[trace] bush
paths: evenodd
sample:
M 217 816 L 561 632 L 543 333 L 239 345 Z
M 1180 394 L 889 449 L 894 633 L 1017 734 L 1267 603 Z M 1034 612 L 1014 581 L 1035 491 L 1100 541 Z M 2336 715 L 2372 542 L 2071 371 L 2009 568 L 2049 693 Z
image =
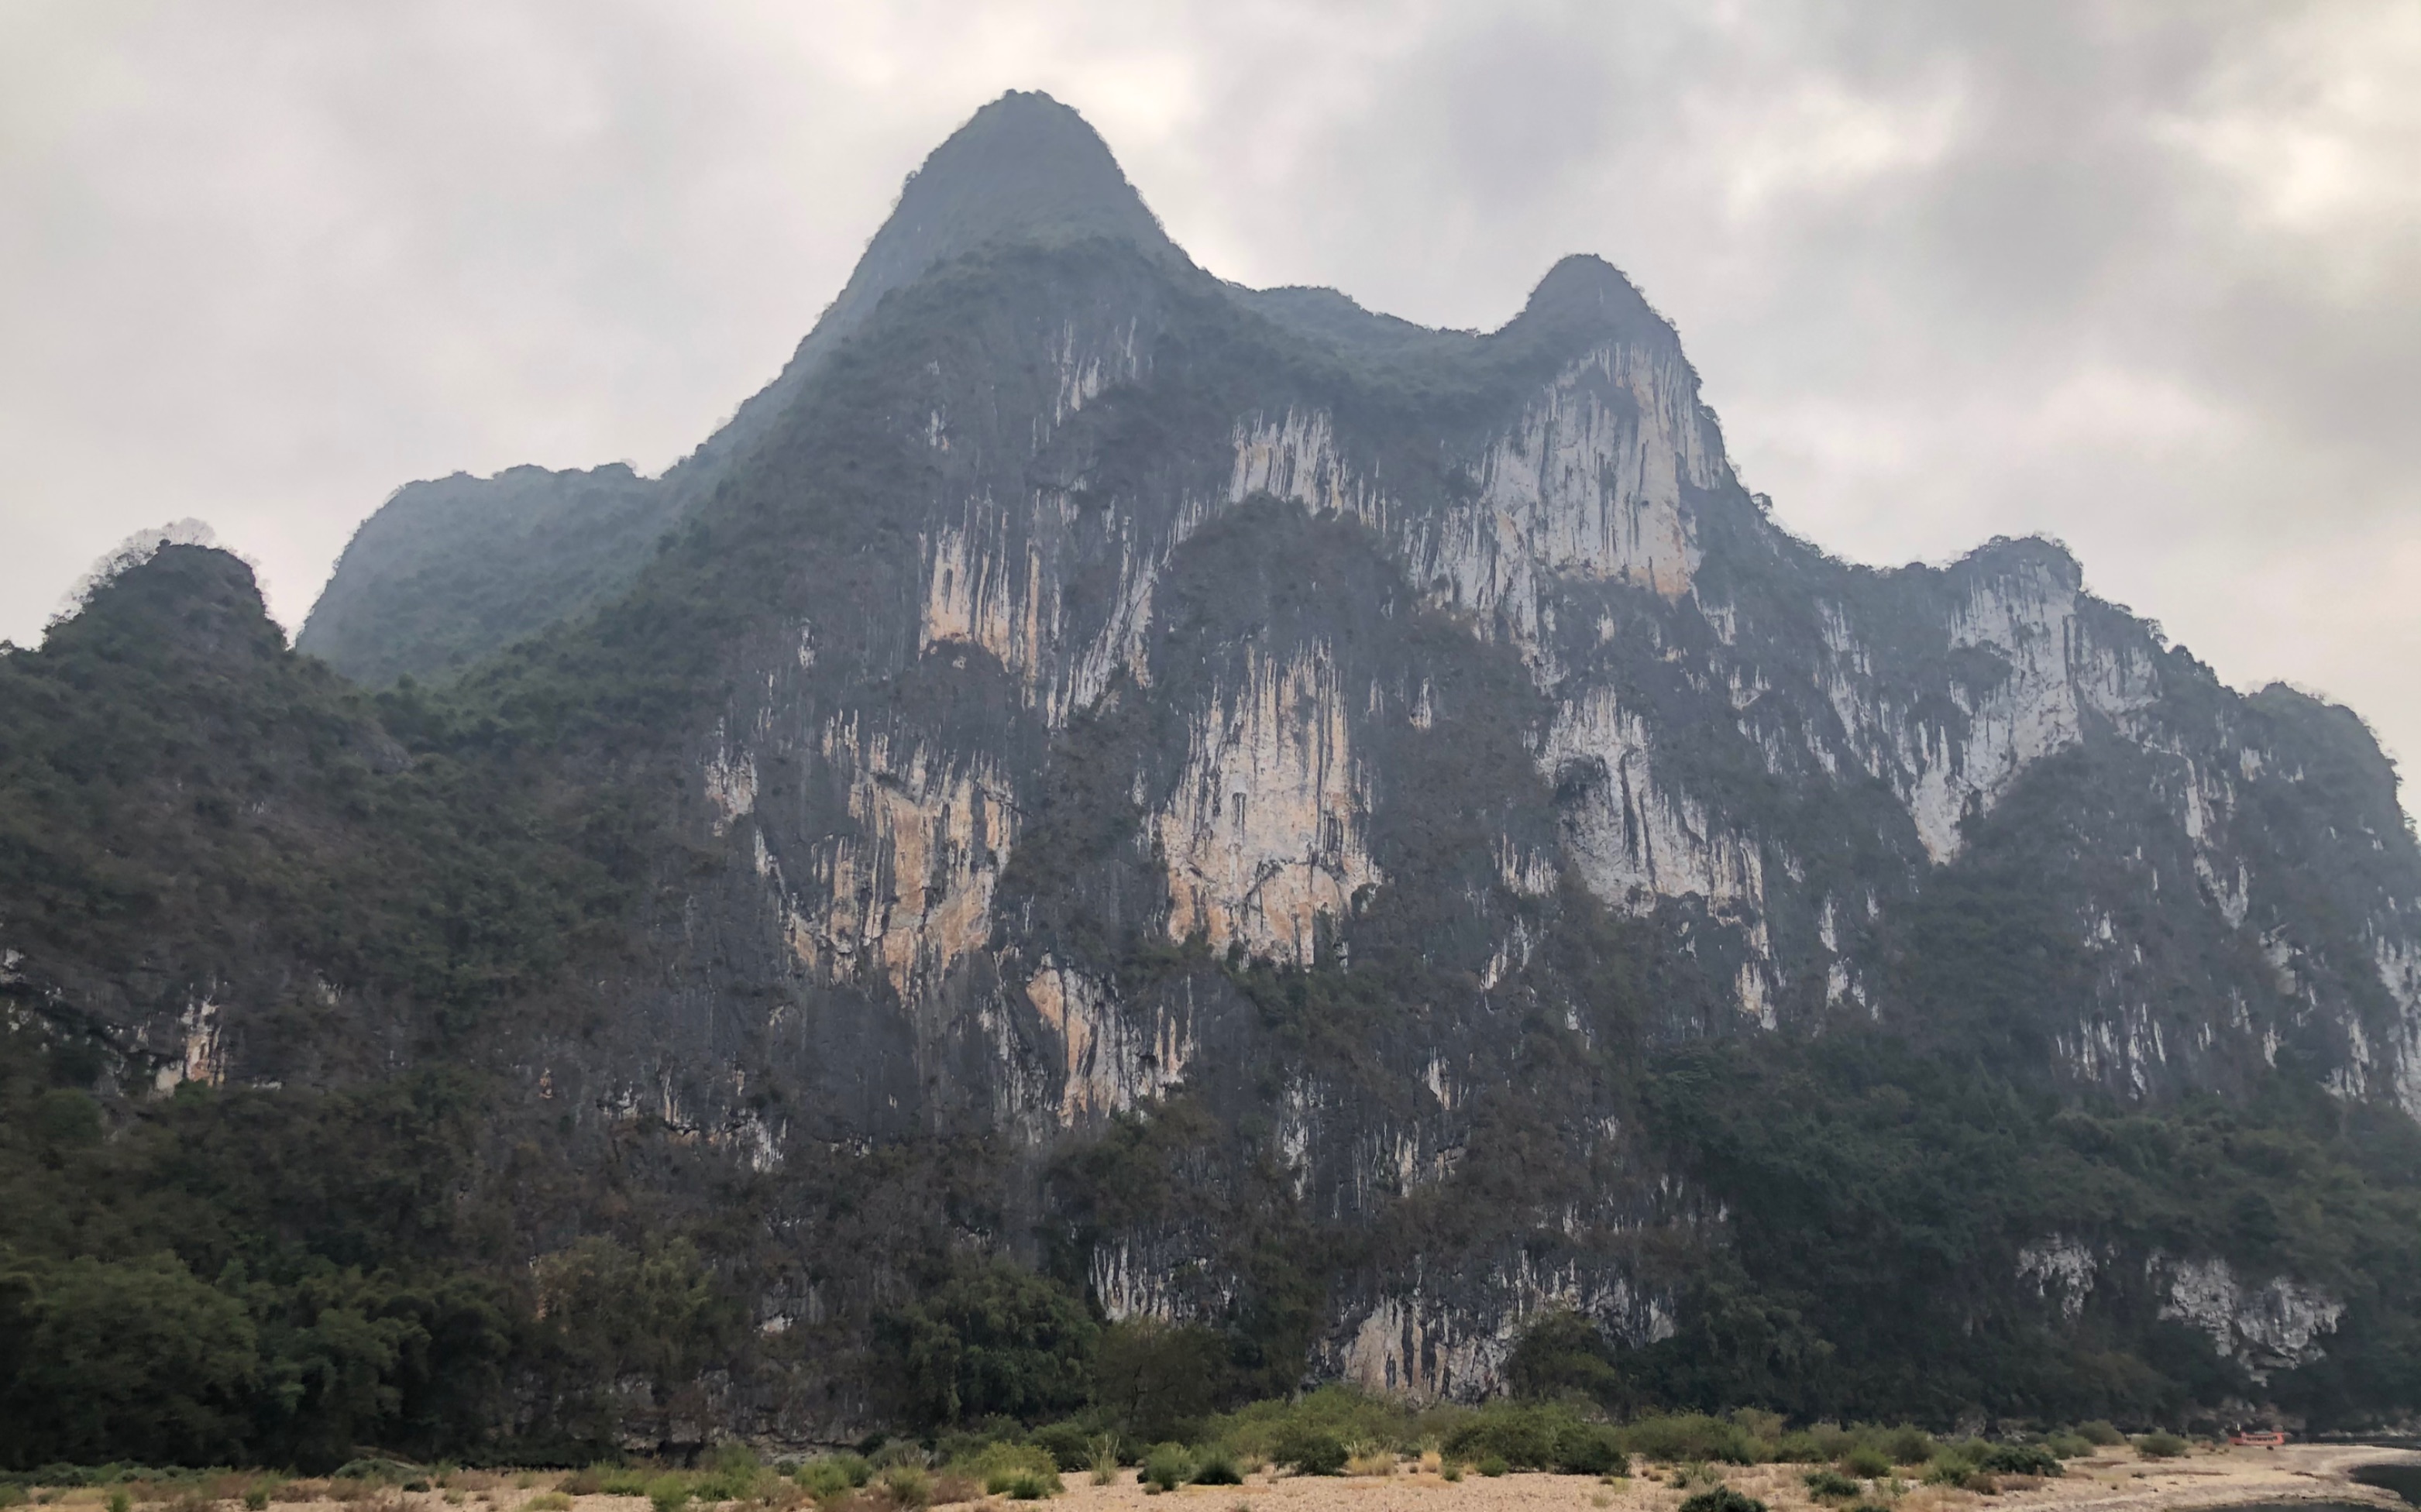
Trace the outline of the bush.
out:
M 1164 1442 L 1153 1447 L 1146 1457 L 1141 1478 L 1146 1485 L 1161 1491 L 1172 1490 L 1190 1480 L 1195 1468 L 1192 1457 L 1181 1443 Z
M 1498 1457 L 1512 1468 L 1544 1470 L 1555 1464 L 1558 1431 L 1572 1421 L 1569 1412 L 1551 1408 L 1492 1403 L 1446 1436 L 1444 1452 L 1472 1459 Z
M 2158 1459 L 2173 1458 L 2185 1455 L 2192 1446 L 2188 1441 L 2174 1434 L 2163 1431 L 2156 1431 L 2137 1437 L 2133 1442 L 2134 1448 L 2143 1457 Z
M 1554 1468 L 1559 1473 L 1601 1476 L 1626 1473 L 1629 1468 L 1629 1454 L 1620 1435 L 1608 1425 L 1575 1422 L 1561 1428 L 1554 1439 Z
M 1680 1504 L 1679 1512 L 1769 1512 L 1765 1503 L 1727 1487 L 1718 1487 L 1692 1495 Z
M 682 1512 L 693 1498 L 688 1479 L 678 1474 L 664 1474 L 648 1482 L 645 1493 L 651 1504 L 654 1512 Z
M 2094 1444 L 2080 1434 L 2066 1430 L 2056 1430 L 2044 1437 L 2043 1446 L 2058 1458 L 2064 1460 L 2085 1457 L 2093 1452 Z
M 819 1457 L 802 1462 L 793 1473 L 796 1484 L 810 1496 L 820 1501 L 839 1496 L 866 1484 L 871 1473 L 871 1465 L 854 1453 Z
M 1290 1425 L 1278 1435 L 1272 1447 L 1271 1457 L 1274 1463 L 1304 1475 L 1335 1475 L 1342 1471 L 1349 1457 L 1345 1443 L 1336 1434 L 1321 1429 Z
M 702 1503 L 718 1503 L 754 1499 L 763 1469 L 756 1453 L 745 1444 L 728 1443 L 717 1446 L 708 1457 L 704 1473 L 693 1486 L 693 1495 Z
M 539 1493 L 521 1504 L 521 1512 L 569 1512 L 573 1504 L 573 1497 L 562 1491 L 555 1490 Z
M 1095 1485 L 1115 1485 L 1120 1466 L 1118 1437 L 1115 1434 L 1104 1433 L 1091 1440 L 1089 1467 L 1091 1479 Z
M 930 1504 L 933 1493 L 932 1478 L 924 1468 L 905 1463 L 895 1463 L 882 1473 L 879 1483 L 897 1507 L 921 1508 Z
M 951 1468 L 980 1483 L 988 1494 L 1006 1494 L 1021 1478 L 1047 1486 L 1046 1494 L 1055 1495 L 1064 1489 L 1054 1455 L 1040 1445 L 995 1441 L 987 1444 L 976 1456 L 955 1462 Z
M 1844 1501 L 1855 1499 L 1862 1490 L 1860 1482 L 1826 1467 L 1807 1473 L 1804 1478 L 1811 1496 L 1820 1501 Z
M 1479 1459 L 1475 1467 L 1481 1475 L 1492 1478 L 1507 1474 L 1511 1467 L 1502 1456 L 1491 1454 Z
M 1191 1484 L 1210 1486 L 1230 1486 L 1242 1484 L 1243 1475 L 1232 1454 L 1216 1446 L 1205 1449 L 1197 1456 L 1191 1479 Z
M 1922 1465 L 1929 1461 L 1937 1448 L 1931 1437 L 1921 1429 L 1904 1424 L 1894 1429 L 1882 1440 L 1879 1446 L 1888 1455 L 1895 1465 L 1903 1466 Z
M 1071 1420 L 1047 1425 L 1035 1430 L 1029 1437 L 1029 1443 L 1050 1455 L 1056 1469 L 1065 1473 L 1072 1473 L 1089 1469 L 1094 1458 L 1092 1431 L 1084 1425 Z
M 2126 1444 L 2128 1440 L 2107 1420 L 2095 1420 L 2080 1425 L 2077 1430 L 2079 1436 L 2098 1447 L 2116 1447 Z
M 1867 1480 L 1878 1480 L 1890 1475 L 1895 1465 L 1892 1457 L 1883 1450 L 1869 1444 L 1861 1444 L 1850 1450 L 1840 1460 L 1841 1469 L 1848 1473 Z
M 1057 1474 L 1054 1473 L 1048 1474 L 1031 1470 L 1020 1470 L 987 1483 L 987 1491 L 992 1494 L 1005 1494 L 1011 1501 L 1037 1501 L 1057 1495 L 1064 1488 Z
M 1984 1449 L 1977 1460 L 1980 1469 L 1995 1473 L 2019 1474 L 2055 1478 L 2065 1474 L 2058 1457 L 2047 1446 L 2037 1444 L 1992 1444 Z
M 1753 1440 L 1739 1424 L 1699 1413 L 1639 1418 L 1626 1427 L 1625 1436 L 1632 1451 L 1650 1460 L 1663 1463 L 1718 1461 L 1742 1464 L 1756 1463 L 1761 1457 Z

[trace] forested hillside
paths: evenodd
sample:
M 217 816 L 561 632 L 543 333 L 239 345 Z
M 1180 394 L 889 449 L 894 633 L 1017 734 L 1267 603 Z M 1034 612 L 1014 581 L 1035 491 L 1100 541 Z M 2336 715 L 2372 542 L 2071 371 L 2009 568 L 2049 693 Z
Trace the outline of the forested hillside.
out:
M 1783 533 L 1739 480 L 1672 327 L 1607 263 L 1567 257 L 1498 333 L 1420 332 L 1322 290 L 1238 290 L 1184 258 L 1072 112 L 1018 94 L 982 111 L 918 175 L 825 326 L 675 483 L 599 472 L 407 489 L 367 525 L 315 623 L 361 679 L 286 645 L 236 557 L 170 545 L 116 573 L 39 645 L 0 664 L 0 1460 L 337 1463 L 365 1447 L 479 1460 L 840 1442 L 1007 1418 L 1163 1437 L 1236 1405 L 1335 1380 L 1419 1403 L 1569 1393 L 1606 1416 L 1757 1408 L 1790 1421 L 2372 1425 L 2421 1409 L 2421 862 L 2391 767 L 2354 715 L 2285 688 L 2241 695 L 2040 541 L 1994 541 L 1946 568 L 1864 569 Z

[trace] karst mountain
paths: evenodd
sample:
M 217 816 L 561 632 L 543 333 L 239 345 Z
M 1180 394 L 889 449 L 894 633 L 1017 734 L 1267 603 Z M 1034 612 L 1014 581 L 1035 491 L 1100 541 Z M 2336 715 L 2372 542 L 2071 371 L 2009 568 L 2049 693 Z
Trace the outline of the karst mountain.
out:
M 405 486 L 362 526 L 290 650 L 235 557 L 167 545 L 0 668 L 0 1000 L 7 1004 L 8 1252 L 37 1301 L 85 1278 L 248 1323 L 256 1383 L 297 1359 L 353 1360 L 389 1394 L 349 1398 L 310 1370 L 277 1413 L 237 1390 L 161 1456 L 549 1443 L 840 1442 L 882 1426 L 1086 1411 L 1074 1377 L 962 1375 L 993 1329 L 1054 1360 L 1107 1329 L 1188 1349 L 1203 1409 L 1324 1380 L 1466 1401 L 1498 1393 L 1542 1319 L 1584 1320 L 1609 1410 L 1767 1408 L 1797 1417 L 2165 1422 L 2237 1411 L 2356 1426 L 2421 1407 L 2421 861 L 2392 768 L 2355 714 L 2284 686 L 2241 694 L 2041 539 L 1994 539 L 1945 567 L 1867 568 L 1784 531 L 1737 475 L 1674 327 L 1606 260 L 1565 257 L 1492 334 L 1423 330 L 1322 289 L 1238 288 L 1176 248 L 1085 121 L 1044 95 L 992 102 L 933 153 L 783 373 L 664 476 L 527 468 Z M 33 1352 L 14 1344 L 17 1457 L 85 1454 Z M 58 1312 L 0 1297 L 17 1341 Z

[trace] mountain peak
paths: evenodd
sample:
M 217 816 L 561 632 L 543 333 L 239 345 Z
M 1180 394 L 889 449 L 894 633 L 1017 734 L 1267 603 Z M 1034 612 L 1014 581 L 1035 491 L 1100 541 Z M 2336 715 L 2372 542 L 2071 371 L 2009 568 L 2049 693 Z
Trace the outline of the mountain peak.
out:
M 1654 310 L 1622 272 L 1600 257 L 1577 253 L 1558 260 L 1535 288 L 1515 324 L 1536 323 L 1556 327 L 1609 327 L 1635 333 L 1644 323 L 1673 336 L 1670 325 Z
M 1033 238 L 1103 236 L 1125 240 L 1152 254 L 1181 257 L 1129 181 L 1104 141 L 1075 110 L 1040 92 L 1011 91 L 982 107 L 937 148 L 907 179 L 893 212 L 875 235 L 842 294 L 821 324 L 854 324 L 888 290 L 904 285 L 941 262 L 990 243 Z
M 893 211 L 872 238 L 848 281 L 772 385 L 742 405 L 731 423 L 681 464 L 686 468 L 729 457 L 789 401 L 826 354 L 863 324 L 885 294 L 912 283 L 933 266 L 988 244 L 1023 240 L 1102 236 L 1127 241 L 1150 256 L 1191 266 L 1126 178 L 1107 145 L 1078 112 L 1042 92 L 1012 90 L 980 108 L 908 176 Z
M 907 180 L 894 213 L 873 241 L 859 272 L 887 273 L 896 262 L 910 278 L 931 263 L 991 242 L 1036 234 L 1100 234 L 1126 239 L 1155 251 L 1171 246 L 1160 226 L 1125 177 L 1109 148 L 1077 111 L 1039 91 L 1011 91 L 987 104 L 940 145 Z

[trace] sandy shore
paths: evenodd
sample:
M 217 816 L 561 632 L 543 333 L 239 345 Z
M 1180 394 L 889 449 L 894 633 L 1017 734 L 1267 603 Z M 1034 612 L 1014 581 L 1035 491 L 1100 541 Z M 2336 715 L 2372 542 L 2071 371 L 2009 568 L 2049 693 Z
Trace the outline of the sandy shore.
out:
M 2353 1466 L 2392 1461 L 2421 1462 L 2421 1453 L 2319 1445 L 2289 1445 L 2275 1450 L 2232 1449 L 2167 1461 L 2142 1461 L 2130 1453 L 2069 1462 L 2066 1476 L 1989 1497 L 1936 1488 L 1913 1488 L 1893 1504 L 1897 1512 L 2192 1512 L 2195 1509 L 2278 1502 L 2337 1502 L 2389 1508 L 2405 1506 L 2394 1494 L 2352 1481 L 2346 1474 Z M 1468 1474 L 1456 1484 L 1424 1473 L 1349 1479 L 1250 1476 L 1245 1487 L 1188 1489 L 1149 1497 L 1129 1477 L 1117 1487 L 1096 1487 L 1074 1475 L 1059 1504 L 1070 1512 L 1241 1512 L 1240 1502 L 1260 1512 L 1672 1512 L 1690 1492 L 1640 1477 L 1616 1487 L 1586 1477 L 1522 1473 L 1488 1478 Z M 1772 1465 L 1728 1470 L 1726 1483 L 1782 1512 L 1819 1512 L 1802 1480 L 1807 1466 Z
M 2069 1462 L 2063 1478 L 2017 1482 L 1994 1496 L 1913 1486 L 1891 1504 L 1895 1512 L 2188 1512 L 2260 1504 L 2328 1502 L 2395 1510 L 2406 1505 L 2392 1493 L 2355 1482 L 2347 1473 L 2356 1466 L 2387 1462 L 2421 1463 L 2421 1452 L 2328 1445 L 2289 1445 L 2277 1448 L 2212 1450 L 2168 1461 L 2147 1461 L 2125 1450 Z M 1690 1492 L 1648 1474 L 1615 1483 L 1585 1477 L 1518 1473 L 1492 1478 L 1470 1473 L 1457 1483 L 1408 1468 L 1393 1475 L 1323 1478 L 1254 1474 L 1239 1487 L 1191 1487 L 1157 1495 L 1147 1493 L 1130 1470 L 1113 1486 L 1096 1486 L 1084 1474 L 1067 1476 L 1067 1492 L 1052 1504 L 1062 1512 L 1674 1512 Z M 471 1476 L 487 1484 L 475 1490 L 415 1493 L 391 1490 L 348 1501 L 274 1499 L 271 1512 L 524 1512 L 526 1503 L 553 1489 L 560 1474 Z M 1829 1512 L 1806 1495 L 1801 1465 L 1725 1468 L 1726 1483 L 1782 1512 Z M 570 1512 L 651 1512 L 643 1498 L 594 1495 L 573 1498 Z M 62 1506 L 104 1501 L 101 1488 L 38 1495 L 37 1502 Z M 1039 1506 L 993 1497 L 960 1505 L 971 1512 L 1023 1512 Z M 176 1503 L 170 1512 L 226 1512 L 242 1504 L 195 1501 Z

